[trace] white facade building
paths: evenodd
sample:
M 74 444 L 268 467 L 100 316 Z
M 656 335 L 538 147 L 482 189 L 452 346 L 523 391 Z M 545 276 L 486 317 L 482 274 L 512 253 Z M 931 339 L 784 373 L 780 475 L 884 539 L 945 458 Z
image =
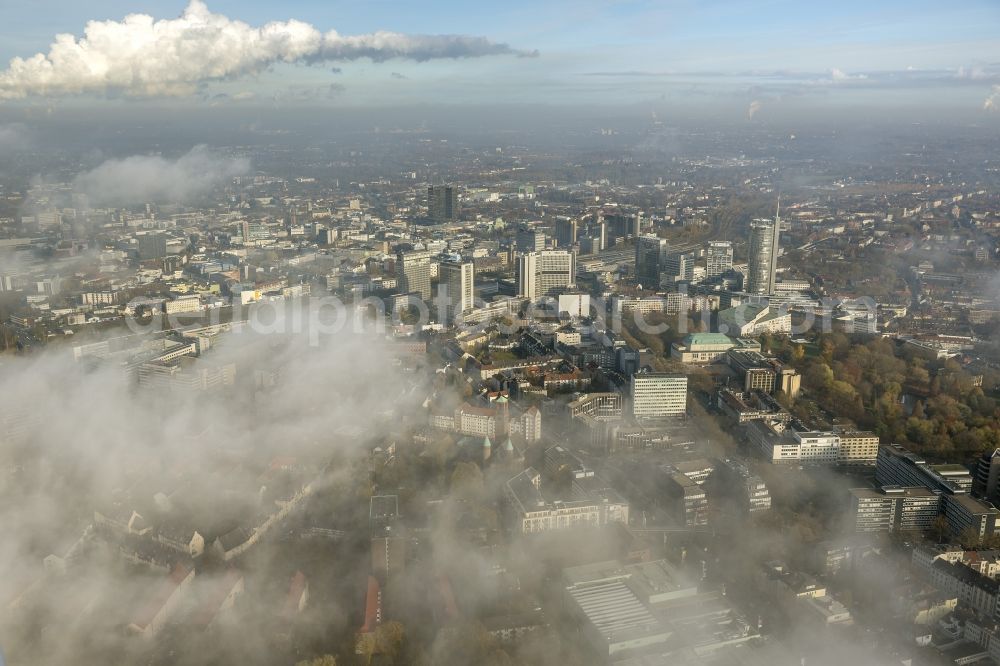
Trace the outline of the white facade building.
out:
M 444 311 L 439 313 L 449 325 L 454 323 L 461 315 L 474 307 L 474 265 L 470 262 L 453 262 L 449 261 L 440 263 L 439 272 L 439 299 Z
M 787 427 L 782 423 L 772 423 L 761 421 L 754 421 L 747 425 L 747 437 L 751 444 L 770 462 L 775 464 L 792 463 L 834 465 L 841 463 L 840 437 L 837 433 L 821 431 L 798 431 Z
M 537 252 L 530 252 L 520 256 L 518 266 L 518 293 L 533 300 L 546 296 L 556 296 L 560 291 L 575 286 L 576 266 L 576 257 L 573 252 L 564 250 L 545 250 Z
M 686 412 L 688 379 L 686 375 L 673 373 L 655 373 L 641 372 L 633 375 L 631 379 L 632 411 L 636 418 L 653 418 L 683 416 Z

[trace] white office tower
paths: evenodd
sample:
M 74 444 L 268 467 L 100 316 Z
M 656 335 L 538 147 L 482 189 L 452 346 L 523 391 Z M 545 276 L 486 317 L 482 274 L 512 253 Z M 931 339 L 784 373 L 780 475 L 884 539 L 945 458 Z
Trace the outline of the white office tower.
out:
M 397 290 L 399 294 L 416 293 L 423 300 L 428 300 L 432 297 L 431 288 L 431 261 L 432 253 L 425 251 L 397 252 L 396 266 Z
M 473 308 L 474 304 L 474 265 L 470 262 L 445 261 L 439 265 L 439 288 L 438 301 L 444 311 L 439 313 L 447 324 L 454 324 L 462 314 Z
M 685 374 L 640 372 L 631 376 L 632 411 L 636 418 L 659 418 L 685 415 L 686 411 L 688 378 Z
M 733 247 L 731 242 L 727 241 L 712 241 L 707 248 L 706 260 L 707 259 L 706 273 L 709 278 L 722 274 L 732 269 L 733 261 Z
M 576 262 L 575 252 L 563 250 L 545 250 L 538 252 L 530 252 L 520 256 L 518 262 L 518 294 L 533 300 L 546 296 L 557 296 L 561 291 L 575 286 Z

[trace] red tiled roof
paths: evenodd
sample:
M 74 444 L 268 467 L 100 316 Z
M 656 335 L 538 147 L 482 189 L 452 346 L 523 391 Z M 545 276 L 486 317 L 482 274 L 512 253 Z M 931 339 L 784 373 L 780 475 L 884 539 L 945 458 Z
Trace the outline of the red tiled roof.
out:
M 270 470 L 274 470 L 285 469 L 293 466 L 296 462 L 296 458 L 289 456 L 282 457 L 281 455 L 272 459 L 270 463 Z
M 374 576 L 369 575 L 368 580 L 365 615 L 365 621 L 360 631 L 363 633 L 371 633 L 381 622 L 381 594 L 380 587 L 377 580 Z
M 463 413 L 487 417 L 496 415 L 496 410 L 491 408 L 479 407 L 472 406 L 467 403 L 463 403 L 458 410 Z
M 438 578 L 440 592 L 445 613 L 450 620 L 454 620 L 458 618 L 458 610 L 450 581 L 446 575 L 440 574 Z
M 239 583 L 243 579 L 243 575 L 235 569 L 229 569 L 223 577 L 214 582 L 214 587 L 210 588 L 205 596 L 205 600 L 201 605 L 195 615 L 194 624 L 199 627 L 205 627 L 209 625 L 218 613 L 223 603 L 232 591 Z
M 176 564 L 166 580 L 160 583 L 155 592 L 148 601 L 135 616 L 132 623 L 141 629 L 145 629 L 152 621 L 190 573 L 190 569 L 181 564 Z
M 298 608 L 299 602 L 306 588 L 307 580 L 302 571 L 296 571 L 291 580 L 289 589 L 284 608 L 283 613 L 286 617 L 294 615 Z

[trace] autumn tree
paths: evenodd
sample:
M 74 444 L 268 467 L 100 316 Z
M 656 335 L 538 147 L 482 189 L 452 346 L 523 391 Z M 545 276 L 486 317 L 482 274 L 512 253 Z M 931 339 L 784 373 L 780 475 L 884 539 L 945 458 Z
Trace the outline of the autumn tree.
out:
M 452 495 L 465 499 L 475 499 L 482 496 L 484 486 L 482 470 L 476 463 L 462 461 L 457 463 L 451 475 L 450 487 Z
M 947 519 L 944 515 L 938 515 L 932 523 L 929 529 L 929 535 L 934 539 L 936 543 L 940 543 L 944 542 L 949 532 L 949 527 Z

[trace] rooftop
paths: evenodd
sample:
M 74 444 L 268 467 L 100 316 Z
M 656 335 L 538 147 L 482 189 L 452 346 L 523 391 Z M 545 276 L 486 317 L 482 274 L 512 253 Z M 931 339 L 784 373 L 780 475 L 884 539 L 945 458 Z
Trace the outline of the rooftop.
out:
M 572 589 L 570 595 L 596 629 L 610 641 L 624 634 L 641 634 L 650 633 L 659 623 L 628 587 L 621 581 L 610 581 Z
M 973 514 L 992 514 L 996 516 L 1000 516 L 1000 511 L 988 504 L 966 495 L 960 494 L 949 496 L 949 501 L 957 503 L 966 511 Z
M 683 344 L 689 347 L 693 345 L 726 345 L 724 344 L 736 345 L 735 340 L 724 334 L 720 333 L 694 333 L 688 335 L 683 338 Z

